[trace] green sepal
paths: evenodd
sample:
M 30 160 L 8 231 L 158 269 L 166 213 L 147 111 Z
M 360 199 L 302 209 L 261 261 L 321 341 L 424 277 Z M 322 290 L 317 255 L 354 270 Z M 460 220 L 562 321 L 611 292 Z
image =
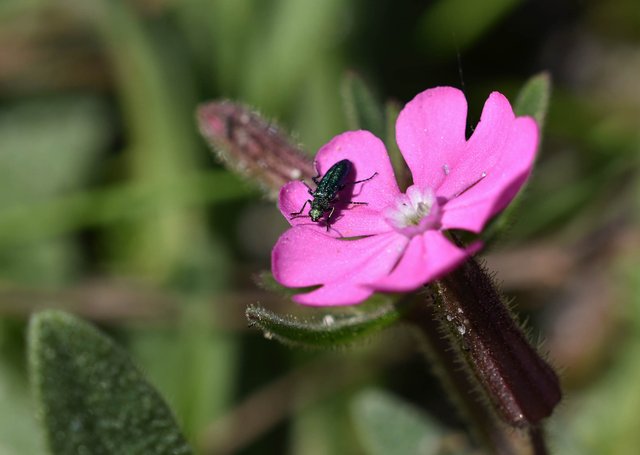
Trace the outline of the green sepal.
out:
M 89 324 L 63 312 L 50 310 L 36 314 L 30 322 L 28 336 L 29 361 L 31 381 L 51 453 L 63 455 L 74 453 L 107 454 L 193 454 L 192 450 L 184 438 L 170 410 L 154 387 L 150 385 L 123 350 Z
M 412 182 L 412 177 L 408 166 L 397 144 L 396 137 L 396 125 L 397 119 L 402 108 L 400 104 L 394 100 L 389 100 L 385 106 L 386 130 L 384 138 L 386 146 L 399 187 L 403 192 Z
M 548 72 L 541 72 L 528 80 L 519 92 L 514 105 L 514 111 L 517 116 L 532 116 L 536 121 L 541 132 L 542 131 L 548 108 L 551 91 L 551 79 Z
M 369 302 L 359 305 L 357 309 L 350 307 L 347 313 L 335 309 L 330 313 L 324 313 L 322 318 L 316 317 L 307 319 L 291 315 L 285 315 L 277 314 L 258 305 L 252 305 L 247 308 L 246 315 L 250 326 L 254 326 L 262 330 L 266 338 L 275 339 L 285 344 L 294 346 L 312 348 L 329 348 L 350 345 L 381 330 L 386 328 L 397 321 L 401 316 L 401 312 L 398 307 L 387 302 L 379 302 L 386 299 L 381 296 L 374 296 Z
M 342 93 L 345 112 L 349 128 L 355 130 L 361 129 L 369 131 L 380 138 L 384 138 L 386 129 L 385 112 L 385 107 L 378 99 L 370 88 L 360 76 L 352 72 L 348 72 L 343 79 L 342 86 Z
M 382 390 L 370 389 L 362 392 L 354 398 L 351 404 L 351 414 L 353 418 L 357 435 L 362 443 L 365 453 L 372 455 L 384 455 L 388 454 L 405 455 L 421 454 L 426 455 L 439 453 L 441 441 L 444 435 L 443 429 L 434 421 L 410 404 Z

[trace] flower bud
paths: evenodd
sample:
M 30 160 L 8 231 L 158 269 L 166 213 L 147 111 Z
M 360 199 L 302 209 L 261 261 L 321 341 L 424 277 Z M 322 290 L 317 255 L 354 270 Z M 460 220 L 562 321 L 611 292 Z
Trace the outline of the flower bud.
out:
M 204 103 L 197 109 L 197 117 L 201 134 L 206 138 L 212 148 L 227 165 L 239 173 L 256 180 L 274 197 L 282 186 L 289 181 L 305 178 L 309 179 L 315 175 L 312 159 L 306 155 L 297 147 L 293 145 L 289 137 L 274 125 L 244 106 L 230 101 Z

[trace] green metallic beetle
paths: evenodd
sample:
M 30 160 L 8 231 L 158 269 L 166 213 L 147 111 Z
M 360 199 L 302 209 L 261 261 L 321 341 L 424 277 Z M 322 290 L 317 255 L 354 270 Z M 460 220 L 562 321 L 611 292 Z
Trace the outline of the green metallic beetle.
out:
M 308 215 L 313 222 L 318 222 L 325 213 L 329 212 L 326 221 L 327 230 L 329 230 L 330 220 L 335 210 L 335 204 L 337 200 L 338 194 L 345 186 L 365 182 L 375 177 L 378 173 L 376 172 L 369 178 L 348 183 L 347 178 L 353 168 L 353 164 L 348 159 L 344 159 L 331 166 L 321 179 L 319 179 L 320 175 L 313 177 L 312 180 L 317 186 L 315 191 L 308 187 L 308 191 L 314 200 L 307 200 L 299 211 L 291 213 L 293 219 L 302 216 L 307 216 L 302 214 L 308 203 L 311 207 L 309 211 Z M 367 202 L 358 202 L 350 201 L 349 204 L 360 205 L 367 205 Z

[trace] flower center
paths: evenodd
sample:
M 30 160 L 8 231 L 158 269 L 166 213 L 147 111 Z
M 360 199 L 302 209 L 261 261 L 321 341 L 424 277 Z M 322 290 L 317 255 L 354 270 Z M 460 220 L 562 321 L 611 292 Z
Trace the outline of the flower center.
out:
M 393 205 L 389 207 L 385 210 L 384 215 L 388 223 L 396 230 L 408 236 L 413 236 L 423 232 L 429 229 L 435 229 L 439 227 L 441 213 L 440 206 L 434 193 L 431 188 L 421 188 L 413 184 L 407 191 L 396 198 Z

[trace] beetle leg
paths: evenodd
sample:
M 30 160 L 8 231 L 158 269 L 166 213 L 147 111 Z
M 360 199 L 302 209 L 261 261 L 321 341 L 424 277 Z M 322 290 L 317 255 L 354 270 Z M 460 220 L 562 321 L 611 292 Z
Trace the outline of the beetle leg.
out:
M 319 182 L 318 180 L 320 179 L 321 175 L 318 171 L 318 174 L 316 176 L 312 177 L 312 181 L 317 185 Z M 317 168 L 316 164 L 314 161 L 314 167 L 315 165 L 317 170 Z
M 313 189 L 303 180 L 300 181 L 305 185 L 305 186 L 307 189 L 309 194 L 312 196 L 314 195 Z
M 332 206 L 329 215 L 327 216 L 326 227 L 327 232 L 329 231 L 330 225 L 330 221 L 331 217 L 333 214 L 335 210 L 335 206 Z
M 313 202 L 310 200 L 306 200 L 299 212 L 292 212 L 289 214 L 293 217 L 290 219 L 300 216 L 304 210 L 307 204 L 311 204 Z
M 369 177 L 365 179 L 353 182 L 352 184 L 362 183 L 368 181 L 372 179 L 379 174 L 377 173 L 379 172 L 374 172 L 374 174 Z
M 360 183 L 366 182 L 372 179 L 379 174 L 377 173 L 379 172 L 374 172 L 374 174 L 369 177 L 365 179 L 356 181 L 343 185 L 340 189 L 341 190 L 347 185 L 354 185 Z M 361 189 L 362 191 L 362 188 Z

